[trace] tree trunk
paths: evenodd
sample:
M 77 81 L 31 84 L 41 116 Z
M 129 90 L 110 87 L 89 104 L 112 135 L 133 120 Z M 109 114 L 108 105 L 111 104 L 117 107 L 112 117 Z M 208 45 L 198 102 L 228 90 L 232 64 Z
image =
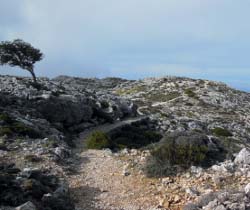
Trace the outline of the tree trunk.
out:
M 38 83 L 37 82 L 36 76 L 33 69 L 29 70 L 30 74 L 31 73 L 33 80 L 34 83 Z

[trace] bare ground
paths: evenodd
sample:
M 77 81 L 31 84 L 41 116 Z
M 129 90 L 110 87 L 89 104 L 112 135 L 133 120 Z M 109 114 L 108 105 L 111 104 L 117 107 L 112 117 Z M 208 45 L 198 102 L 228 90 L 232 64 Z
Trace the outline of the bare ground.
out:
M 77 147 L 74 152 L 75 154 L 75 159 L 72 166 L 76 170 L 73 174 L 68 176 L 68 180 L 73 198 L 75 200 L 77 209 L 82 210 L 140 210 L 151 210 L 155 209 L 159 203 L 157 196 L 158 193 L 154 181 L 147 178 L 137 170 L 131 170 L 131 174 L 127 176 L 124 176 L 123 172 L 126 165 L 126 160 L 124 160 L 118 156 L 113 154 L 108 150 L 86 150 L 84 147 L 84 140 L 93 130 L 89 131 L 83 132 L 77 143 Z M 119 122 L 120 123 L 101 126 L 94 129 L 97 130 L 107 131 L 124 124 L 133 122 L 139 119 L 136 119 Z

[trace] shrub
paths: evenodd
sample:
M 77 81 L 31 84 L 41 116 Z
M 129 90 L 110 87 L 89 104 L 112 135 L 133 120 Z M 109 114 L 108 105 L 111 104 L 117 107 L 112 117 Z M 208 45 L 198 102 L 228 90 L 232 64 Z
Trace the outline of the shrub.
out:
M 101 131 L 96 131 L 92 133 L 87 139 L 86 143 L 86 147 L 89 149 L 100 149 L 109 148 L 110 146 L 110 137 L 109 139 L 108 135 Z
M 158 133 L 152 130 L 148 129 L 146 125 L 145 124 L 145 128 L 143 128 L 143 125 L 136 125 L 136 123 L 133 124 L 129 125 L 128 125 L 115 129 L 109 133 L 110 137 L 112 141 L 111 149 L 116 150 L 122 149 L 124 148 L 137 149 L 159 141 L 161 141 L 160 140 L 162 136 Z
M 192 89 L 186 89 L 185 92 L 185 94 L 189 96 L 189 97 L 193 97 L 193 99 L 196 95 L 193 91 Z
M 153 102 L 158 101 L 163 101 L 161 102 L 165 101 L 163 102 L 168 101 L 174 99 L 180 96 L 181 95 L 177 92 L 171 92 L 167 94 L 163 93 L 152 93 L 147 95 L 146 97 L 148 100 Z
M 10 127 L 13 132 L 22 136 L 29 136 L 31 138 L 37 138 L 41 137 L 41 134 L 32 128 L 27 126 L 24 124 L 20 122 L 17 122 L 13 123 Z
M 219 137 L 229 137 L 233 136 L 231 132 L 228 130 L 224 128 L 219 127 L 215 127 L 217 128 L 212 129 L 212 133 Z
M 4 135 L 8 136 L 11 136 L 13 132 L 12 131 L 9 127 L 3 126 L 4 127 L 0 127 L 0 136 L 6 136 Z
M 158 159 L 162 161 L 167 160 L 172 165 L 176 165 L 189 166 L 193 164 L 194 165 L 198 165 L 205 159 L 207 151 L 207 147 L 206 146 L 197 144 L 197 145 L 190 144 L 188 141 L 180 143 L 180 144 L 176 143 L 175 139 L 169 138 L 165 141 L 165 143 L 153 150 L 151 153 L 154 156 Z
M 0 116 L 0 120 L 4 121 L 3 122 L 3 126 L 1 127 L 0 128 L 0 136 L 4 136 L 5 135 L 9 137 L 10 136 L 18 135 L 23 136 L 28 136 L 31 138 L 36 138 L 41 137 L 41 134 L 37 131 L 30 127 L 20 122 L 16 121 L 9 117 L 9 115 L 5 114 L 1 114 Z
M 109 108 L 109 103 L 107 101 L 103 100 L 100 102 L 102 108 L 107 109 L 105 108 Z
M 0 113 L 0 121 L 3 121 L 5 123 L 12 123 L 13 121 L 10 116 L 6 113 L 2 113 L 1 115 Z
M 151 150 L 151 155 L 148 159 L 144 170 L 148 176 L 157 176 L 170 175 L 176 172 L 174 168 L 180 168 L 185 169 L 193 165 L 208 166 L 212 165 L 215 161 L 219 160 L 223 160 L 225 158 L 223 150 L 217 142 L 211 142 L 206 135 L 192 131 L 193 132 L 177 132 L 170 134 L 166 136 L 157 144 Z

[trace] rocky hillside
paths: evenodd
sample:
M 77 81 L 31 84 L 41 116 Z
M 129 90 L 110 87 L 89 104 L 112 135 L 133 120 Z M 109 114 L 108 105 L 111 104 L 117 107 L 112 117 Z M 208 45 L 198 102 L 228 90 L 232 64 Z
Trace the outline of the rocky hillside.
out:
M 157 119 L 160 130 L 166 132 L 195 130 L 199 130 L 213 136 L 221 137 L 226 136 L 230 137 L 230 141 L 237 142 L 241 146 L 248 146 L 248 141 L 250 138 L 250 114 L 250 94 L 245 92 L 240 91 L 233 89 L 222 83 L 203 80 L 196 80 L 187 78 L 171 77 L 165 77 L 163 78 L 153 78 L 136 81 L 127 81 L 116 86 L 111 92 L 134 102 L 139 106 L 139 113 L 144 114 L 148 114 L 153 118 Z
M 222 83 L 178 77 L 151 78 L 135 81 L 116 78 L 94 79 L 77 78 L 62 76 L 53 79 L 39 78 L 35 85 L 30 78 L 6 76 L 0 76 L 0 209 L 72 210 L 76 208 L 81 210 L 144 209 L 248 209 L 250 205 L 249 185 L 250 163 L 248 147 L 250 147 L 250 94 L 233 89 Z M 142 193 L 143 199 L 135 195 Z M 112 179 L 118 186 L 112 186 Z M 125 183 L 120 188 L 118 183 Z M 96 149 L 107 149 L 100 152 Z

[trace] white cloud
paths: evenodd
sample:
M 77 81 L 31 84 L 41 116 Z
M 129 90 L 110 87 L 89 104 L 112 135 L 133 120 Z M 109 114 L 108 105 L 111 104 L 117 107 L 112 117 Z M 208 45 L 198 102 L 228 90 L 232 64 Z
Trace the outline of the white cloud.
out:
M 47 0 L 40 1 L 28 0 L 0 0 L 0 39 L 13 39 L 18 37 L 30 42 L 44 52 L 46 57 L 37 67 L 38 74 L 53 76 L 60 74 L 67 74 L 83 76 L 102 76 L 116 74 L 126 77 L 141 77 L 153 74 L 157 75 L 166 74 L 213 76 L 234 75 L 250 67 L 250 61 L 248 57 L 250 49 L 250 29 L 248 21 L 250 17 L 249 8 L 250 2 L 246 0 L 239 1 L 231 0 L 194 0 L 184 1 L 162 0 L 108 0 L 104 1 L 98 0 L 55 0 L 51 1 Z M 250 72 L 243 75 L 250 77 Z M 217 69 L 213 73 L 212 69 Z

